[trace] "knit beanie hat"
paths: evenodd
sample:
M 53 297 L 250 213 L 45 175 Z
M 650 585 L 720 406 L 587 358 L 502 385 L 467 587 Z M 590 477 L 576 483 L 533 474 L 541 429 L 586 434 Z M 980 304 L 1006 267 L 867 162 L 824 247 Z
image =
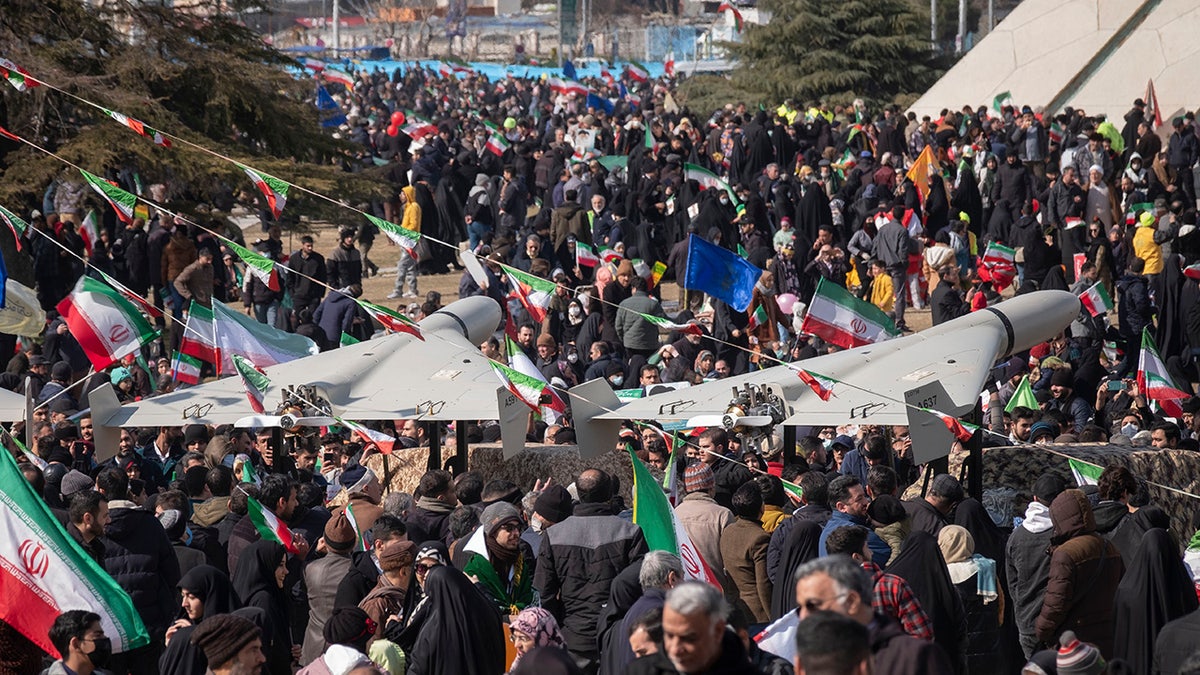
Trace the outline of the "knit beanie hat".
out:
M 487 506 L 480 517 L 480 521 L 484 528 L 485 534 L 492 535 L 503 524 L 510 521 L 515 521 L 520 522 L 520 515 L 516 508 L 510 503 L 502 501 L 498 501 Z
M 92 489 L 94 484 L 91 478 L 86 474 L 72 468 L 62 479 L 60 492 L 64 498 L 68 498 L 77 493 Z
M 376 626 L 364 610 L 356 606 L 348 606 L 334 609 L 323 629 L 323 637 L 328 645 L 341 644 L 356 647 L 361 651 L 365 650 L 367 642 L 376 630 Z
M 326 544 L 331 550 L 338 552 L 345 552 L 350 550 L 354 547 L 357 537 L 353 527 L 344 511 L 326 522 L 324 533 Z
M 715 488 L 715 477 L 711 469 L 708 465 L 701 462 L 696 462 L 687 467 L 684 477 L 684 485 L 686 492 L 690 493 L 695 492 L 706 492 Z
M 553 484 L 543 490 L 534 503 L 534 512 L 546 521 L 556 524 L 565 520 L 573 514 L 573 503 L 570 495 L 566 488 L 561 485 Z
M 1060 638 L 1060 646 L 1057 657 L 1057 670 L 1059 675 L 1100 675 L 1104 672 L 1106 664 L 1096 646 L 1079 640 L 1073 631 L 1066 631 Z
M 205 619 L 192 634 L 191 641 L 203 651 L 210 667 L 220 667 L 230 662 L 244 648 L 256 639 L 261 639 L 261 633 L 257 626 L 249 620 L 230 614 L 221 614 Z

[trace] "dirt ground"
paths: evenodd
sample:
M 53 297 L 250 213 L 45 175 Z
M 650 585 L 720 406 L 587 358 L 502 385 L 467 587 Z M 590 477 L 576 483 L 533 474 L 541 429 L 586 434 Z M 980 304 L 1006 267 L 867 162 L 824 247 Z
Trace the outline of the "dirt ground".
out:
M 388 300 L 387 296 L 394 288 L 396 277 L 396 264 L 402 251 L 381 234 L 376 240 L 369 257 L 379 268 L 379 275 L 364 279 L 364 299 L 389 307 L 404 310 L 410 303 L 418 301 L 411 298 Z M 458 288 L 462 271 L 438 275 L 422 275 L 417 279 L 422 302 L 426 292 L 435 291 L 441 293 L 443 305 L 458 299 Z M 327 256 L 337 245 L 337 227 L 331 224 L 317 224 L 311 233 L 316 240 L 315 249 Z M 928 308 L 917 310 L 910 308 L 906 311 L 906 322 L 916 332 L 931 326 L 931 313 Z M 677 283 L 669 282 L 662 285 L 662 295 L 665 309 L 670 313 L 677 309 L 674 302 L 679 296 Z M 284 235 L 285 250 L 293 251 L 299 248 L 299 237 L 293 236 L 291 241 Z M 936 284 L 936 276 L 930 279 L 930 289 Z M 246 236 L 251 239 L 255 235 L 248 231 Z

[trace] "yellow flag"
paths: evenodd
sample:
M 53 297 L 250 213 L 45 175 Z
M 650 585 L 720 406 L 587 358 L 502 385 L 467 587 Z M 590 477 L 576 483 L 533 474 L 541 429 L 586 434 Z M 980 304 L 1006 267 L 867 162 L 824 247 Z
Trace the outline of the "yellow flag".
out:
M 907 177 L 912 180 L 917 189 L 923 203 L 927 197 L 929 192 L 929 169 L 936 166 L 936 160 L 932 146 L 927 144 L 907 173 Z

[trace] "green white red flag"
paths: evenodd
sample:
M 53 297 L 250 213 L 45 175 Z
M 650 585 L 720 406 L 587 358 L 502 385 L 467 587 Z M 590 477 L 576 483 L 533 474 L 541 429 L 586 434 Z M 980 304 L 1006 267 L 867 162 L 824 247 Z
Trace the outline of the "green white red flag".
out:
M 546 318 L 549 305 L 557 285 L 553 282 L 511 267 L 502 265 L 512 289 L 512 295 L 523 305 L 535 323 L 540 323 Z
M 238 164 L 263 195 L 274 218 L 278 221 L 286 204 L 289 184 L 279 179 L 244 165 Z
M 241 379 L 251 407 L 255 413 L 264 414 L 265 410 L 263 403 L 265 399 L 266 393 L 270 386 L 270 380 L 266 374 L 252 362 L 238 354 L 234 353 L 231 357 L 234 367 Z
M 734 24 L 736 32 L 741 33 L 744 28 L 744 20 L 740 12 L 729 2 L 721 2 L 717 9 L 717 13 L 720 13 L 728 11 L 732 14 L 734 20 Z
M 797 370 L 799 379 L 811 388 L 816 395 L 823 401 L 827 401 L 834 396 L 833 390 L 836 380 L 815 374 L 804 369 Z
M 127 355 L 136 352 L 143 345 L 157 338 L 159 334 L 137 308 L 114 289 L 101 281 L 84 275 L 78 281 L 72 292 L 57 305 L 57 309 L 96 370 L 101 371 Z
M 991 281 L 996 291 L 1002 291 L 1010 285 L 1017 276 L 1015 260 L 1016 250 L 992 241 L 987 247 L 977 266 L 980 278 L 985 281 Z
M 618 264 L 625 257 L 620 253 L 611 248 L 606 247 L 602 247 L 599 252 L 600 256 L 604 263 Z
M 13 234 L 17 251 L 22 251 L 22 238 L 28 230 L 29 224 L 17 215 L 1 206 L 0 207 L 0 219 L 10 230 Z
M 1183 274 L 1188 278 L 1195 280 L 1200 280 L 1200 262 L 1188 266 L 1183 269 Z
M 377 321 L 389 332 L 407 333 L 423 341 L 424 338 L 417 323 L 394 310 L 360 299 L 355 300 L 371 317 Z
M 93 271 L 98 273 L 103 279 L 126 299 L 138 306 L 141 311 L 152 319 L 156 319 L 163 316 L 163 312 L 144 298 L 126 287 L 111 276 L 101 270 L 93 268 Z
M 662 317 L 653 316 L 648 314 L 640 313 L 640 316 L 661 329 L 669 331 L 680 331 L 686 334 L 691 334 L 700 336 L 704 335 L 703 327 L 693 321 L 682 324 L 674 322 Z
M 33 87 L 40 86 L 41 83 L 35 79 L 23 68 L 4 58 L 0 58 L 0 75 L 16 88 L 19 92 L 24 92 Z
M 279 278 L 279 268 L 273 260 L 261 254 L 246 248 L 229 239 L 222 237 L 223 242 L 246 266 L 248 272 L 258 279 L 271 290 L 276 292 L 281 290 Z
M 960 442 L 965 443 L 971 439 L 977 427 L 965 424 L 955 417 L 930 409 L 921 408 L 922 410 L 939 418 L 955 438 Z
M 540 414 L 540 400 L 542 392 L 546 386 L 544 381 L 521 372 L 509 366 L 490 360 L 489 364 L 505 388 L 528 406 L 535 414 Z
M 576 263 L 580 268 L 587 267 L 595 267 L 600 264 L 601 260 L 596 253 L 594 248 L 587 244 L 576 241 Z
M 703 581 L 721 589 L 719 581 L 692 541 L 671 507 L 661 485 L 629 447 L 629 453 L 634 472 L 633 507 L 633 522 L 641 528 L 649 549 L 666 551 L 680 557 L 686 578 Z
M 339 423 L 348 429 L 367 443 L 377 446 L 382 453 L 389 455 L 393 453 L 396 439 L 392 436 L 387 434 L 370 428 L 355 422 L 337 418 Z
M 642 83 L 649 81 L 649 70 L 635 60 L 626 65 L 626 71 L 630 78 L 637 82 Z
M 355 552 L 360 552 L 365 551 L 364 537 L 357 522 L 356 515 L 353 510 L 353 504 L 348 502 L 345 508 L 345 514 L 348 522 L 354 532 L 355 540 L 353 550 Z
M 768 314 L 764 305 L 760 304 L 756 307 L 755 311 L 750 314 L 748 323 L 746 329 L 748 331 L 752 331 L 767 324 L 769 320 Z
M 427 136 L 438 134 L 438 128 L 433 123 L 411 111 L 406 111 L 406 121 L 401 130 L 407 135 L 414 140 L 418 140 Z
M 711 171 L 700 166 L 688 163 L 684 163 L 685 180 L 696 180 L 699 185 L 703 188 L 716 188 L 726 192 L 729 196 L 732 203 L 739 203 L 736 195 L 730 185 Z
M 485 147 L 490 152 L 498 157 L 502 157 L 506 151 L 510 148 L 511 144 L 504 136 L 503 134 L 497 131 L 493 131 L 490 135 Z
M 1190 394 L 1177 387 L 1161 359 L 1154 341 L 1148 329 L 1144 329 L 1137 376 L 1138 389 L 1147 399 L 1155 401 L 1167 416 L 1181 418 L 1183 413 L 1181 402 L 1189 398 Z
M 1068 461 L 1073 476 L 1080 487 L 1087 485 L 1098 485 L 1099 478 L 1103 471 L 1103 467 L 1070 457 Z
M 256 499 L 247 495 L 247 514 L 251 519 L 261 537 L 265 540 L 274 541 L 282 545 L 290 554 L 297 555 L 299 551 L 294 540 L 292 531 L 279 518 Z
M 1113 302 L 1107 290 L 1102 282 L 1098 282 L 1083 293 L 1080 297 L 1081 302 L 1086 310 L 1094 317 L 1112 310 L 1114 306 Z
M 224 303 L 214 300 L 212 309 L 193 301 L 190 306 L 186 329 L 181 340 L 180 352 L 215 365 L 220 375 L 235 372 L 231 356 L 237 353 L 264 368 L 318 353 L 319 349 L 313 341 L 303 336 L 279 330 L 233 309 Z
M 340 338 L 339 347 L 345 347 L 362 342 L 347 333 L 343 331 L 341 334 Z
M 135 195 L 124 190 L 104 179 L 81 169 L 80 171 L 86 181 L 114 210 L 122 222 L 128 224 L 133 221 L 137 199 Z
M 45 470 L 48 466 L 48 462 L 31 452 L 20 439 L 9 431 L 8 436 L 21 452 L 26 460 L 41 470 Z
M 348 90 L 353 90 L 355 82 L 354 78 L 349 74 L 342 71 L 326 67 L 324 67 L 320 72 L 322 76 L 328 82 L 341 84 Z
M 171 147 L 171 141 L 160 132 L 146 125 L 142 122 L 118 112 L 103 108 L 101 109 L 104 113 L 119 123 L 140 135 L 146 138 L 153 140 L 156 145 L 167 148 Z
M 420 232 L 413 231 L 396 224 L 364 213 L 368 220 L 378 227 L 391 241 L 401 247 L 414 259 L 418 258 L 416 247 L 422 236 Z
M 194 385 L 199 383 L 201 376 L 202 362 L 194 357 L 179 352 L 175 352 L 172 364 L 172 374 L 175 381 L 190 385 Z
M 83 609 L 99 614 L 101 625 L 115 652 L 124 652 L 149 644 L 150 638 L 129 596 L 98 563 L 85 553 L 54 516 L 47 505 L 24 478 L 12 453 L 0 453 L 0 483 L 6 487 L 0 491 L 0 588 L 0 619 L 53 657 L 62 657 L 48 638 L 51 626 L 62 612 L 73 609 Z
M 538 394 L 537 399 L 538 412 L 547 423 L 554 424 L 566 413 L 566 404 L 555 390 L 550 385 L 543 374 L 511 338 L 506 335 L 506 351 L 508 355 L 509 365 L 513 370 L 541 383 L 541 389 Z
M 83 241 L 85 253 L 90 259 L 95 243 L 99 241 L 99 225 L 97 216 L 95 210 L 89 209 L 87 213 L 81 222 L 78 233 Z
M 879 308 L 871 303 L 860 300 L 845 289 L 822 277 L 801 325 L 800 331 L 816 335 L 833 344 L 850 349 L 893 338 L 900 335 L 891 319 Z

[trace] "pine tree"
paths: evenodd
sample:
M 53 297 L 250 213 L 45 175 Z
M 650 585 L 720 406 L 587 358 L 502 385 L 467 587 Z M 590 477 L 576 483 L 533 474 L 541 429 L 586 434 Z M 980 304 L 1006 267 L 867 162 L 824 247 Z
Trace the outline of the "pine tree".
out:
M 741 64 L 734 74 L 734 83 L 771 101 L 793 98 L 802 103 L 823 98 L 845 103 L 859 97 L 872 104 L 890 103 L 903 96 L 925 91 L 940 74 L 937 56 L 929 47 L 927 22 L 912 0 L 764 0 L 762 5 L 773 17 L 767 25 L 748 27 L 743 42 L 727 46 Z
M 298 79 L 286 68 L 298 65 L 239 22 L 236 11 L 266 9 L 265 0 L 195 0 L 185 8 L 123 0 L 6 0 L 0 15 L 0 54 L 61 89 L 245 163 L 326 194 L 352 200 L 370 195 L 382 184 L 340 171 L 336 161 L 354 150 L 321 130 L 311 81 Z M 239 166 L 177 142 L 169 150 L 137 135 L 94 108 L 44 86 L 22 93 L 5 84 L 0 96 L 0 124 L 102 176 L 120 168 L 136 168 L 144 184 L 169 182 L 174 203 L 209 202 L 219 193 L 254 192 Z M 56 160 L 6 139 L 0 139 L 0 202 L 15 207 L 38 204 L 43 189 L 66 168 Z M 292 214 L 346 215 L 344 211 L 297 193 L 288 205 Z

